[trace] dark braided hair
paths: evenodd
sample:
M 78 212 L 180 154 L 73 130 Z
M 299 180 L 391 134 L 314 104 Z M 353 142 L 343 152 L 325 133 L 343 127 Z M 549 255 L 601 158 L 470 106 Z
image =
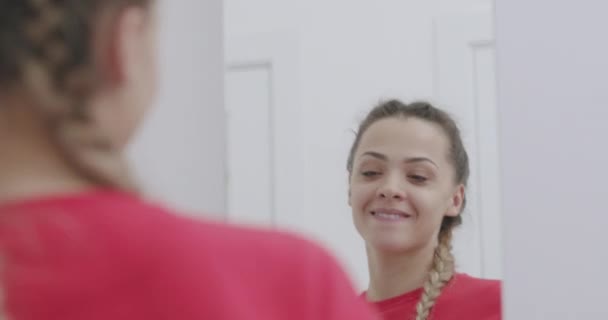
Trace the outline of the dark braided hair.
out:
M 37 112 L 44 118 L 49 131 L 49 136 L 61 152 L 67 162 L 83 176 L 98 185 L 130 189 L 134 189 L 120 155 L 96 126 L 91 116 L 87 101 L 99 81 L 96 67 L 93 62 L 92 43 L 93 34 L 102 12 L 109 10 L 117 10 L 129 6 L 146 6 L 153 0 L 0 0 L 0 91 L 9 91 L 16 88 L 23 89 L 34 99 Z

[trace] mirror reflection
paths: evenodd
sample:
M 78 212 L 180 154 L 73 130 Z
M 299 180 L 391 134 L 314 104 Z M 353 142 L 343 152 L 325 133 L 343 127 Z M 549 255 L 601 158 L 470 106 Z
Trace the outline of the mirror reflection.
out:
M 226 104 L 228 116 L 228 217 L 232 221 L 295 231 L 315 239 L 337 255 L 359 289 L 380 306 L 391 298 L 401 297 L 407 301 L 408 294 L 424 286 L 424 295 L 393 315 L 413 310 L 421 317 L 431 310 L 436 297 L 451 279 L 464 287 L 444 290 L 457 296 L 471 286 L 484 288 L 473 297 L 492 310 L 469 309 L 473 313 L 499 313 L 501 268 L 502 255 L 499 177 L 500 160 L 497 130 L 495 60 L 492 9 L 489 2 L 467 1 L 342 2 L 338 1 L 297 3 L 235 1 L 227 1 L 225 16 Z

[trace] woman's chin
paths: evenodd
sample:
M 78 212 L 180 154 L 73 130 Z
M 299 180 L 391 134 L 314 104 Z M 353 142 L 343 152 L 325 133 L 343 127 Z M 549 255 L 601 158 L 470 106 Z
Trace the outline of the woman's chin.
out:
M 406 237 L 401 236 L 399 237 L 382 236 L 378 236 L 367 241 L 368 246 L 378 252 L 389 253 L 401 253 L 409 251 L 414 248 L 414 244 L 411 240 Z

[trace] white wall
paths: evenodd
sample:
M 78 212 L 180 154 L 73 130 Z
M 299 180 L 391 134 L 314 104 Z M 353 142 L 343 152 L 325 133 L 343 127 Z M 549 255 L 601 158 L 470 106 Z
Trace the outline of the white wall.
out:
M 131 151 L 135 171 L 148 194 L 171 205 L 195 214 L 222 214 L 225 208 L 225 136 L 223 98 L 223 13 L 222 0 L 188 1 L 166 1 L 159 2 L 159 13 L 161 79 L 158 103 L 152 111 Z
M 502 135 L 505 248 L 505 303 L 507 319 L 608 319 L 606 296 L 608 253 L 606 247 L 607 209 L 608 153 L 606 146 L 608 110 L 608 45 L 606 33 L 608 29 L 608 2 L 602 0 L 556 1 L 496 0 L 496 26 L 499 102 Z
M 432 1 L 424 0 L 364 1 L 342 0 L 227 0 L 225 14 L 226 43 L 230 47 L 232 42 L 247 36 L 272 33 L 289 34 L 298 43 L 298 99 L 300 118 L 299 126 L 293 128 L 294 134 L 293 143 L 299 144 L 300 160 L 291 164 L 291 189 L 299 195 L 292 200 L 285 225 L 314 237 L 334 251 L 344 263 L 359 286 L 364 287 L 367 282 L 367 267 L 363 244 L 352 225 L 350 209 L 347 205 L 347 176 L 345 166 L 347 153 L 354 136 L 351 132 L 369 109 L 382 98 L 395 97 L 407 100 L 434 97 L 433 63 L 433 18 L 443 13 L 463 10 L 490 2 L 485 0 L 452 0 Z

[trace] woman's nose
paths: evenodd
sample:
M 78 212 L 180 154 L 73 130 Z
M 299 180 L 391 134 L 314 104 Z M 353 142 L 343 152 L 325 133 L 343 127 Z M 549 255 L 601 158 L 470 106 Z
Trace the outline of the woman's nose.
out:
M 398 177 L 387 177 L 383 184 L 379 187 L 377 195 L 381 198 L 386 199 L 405 199 L 405 192 L 403 184 Z

